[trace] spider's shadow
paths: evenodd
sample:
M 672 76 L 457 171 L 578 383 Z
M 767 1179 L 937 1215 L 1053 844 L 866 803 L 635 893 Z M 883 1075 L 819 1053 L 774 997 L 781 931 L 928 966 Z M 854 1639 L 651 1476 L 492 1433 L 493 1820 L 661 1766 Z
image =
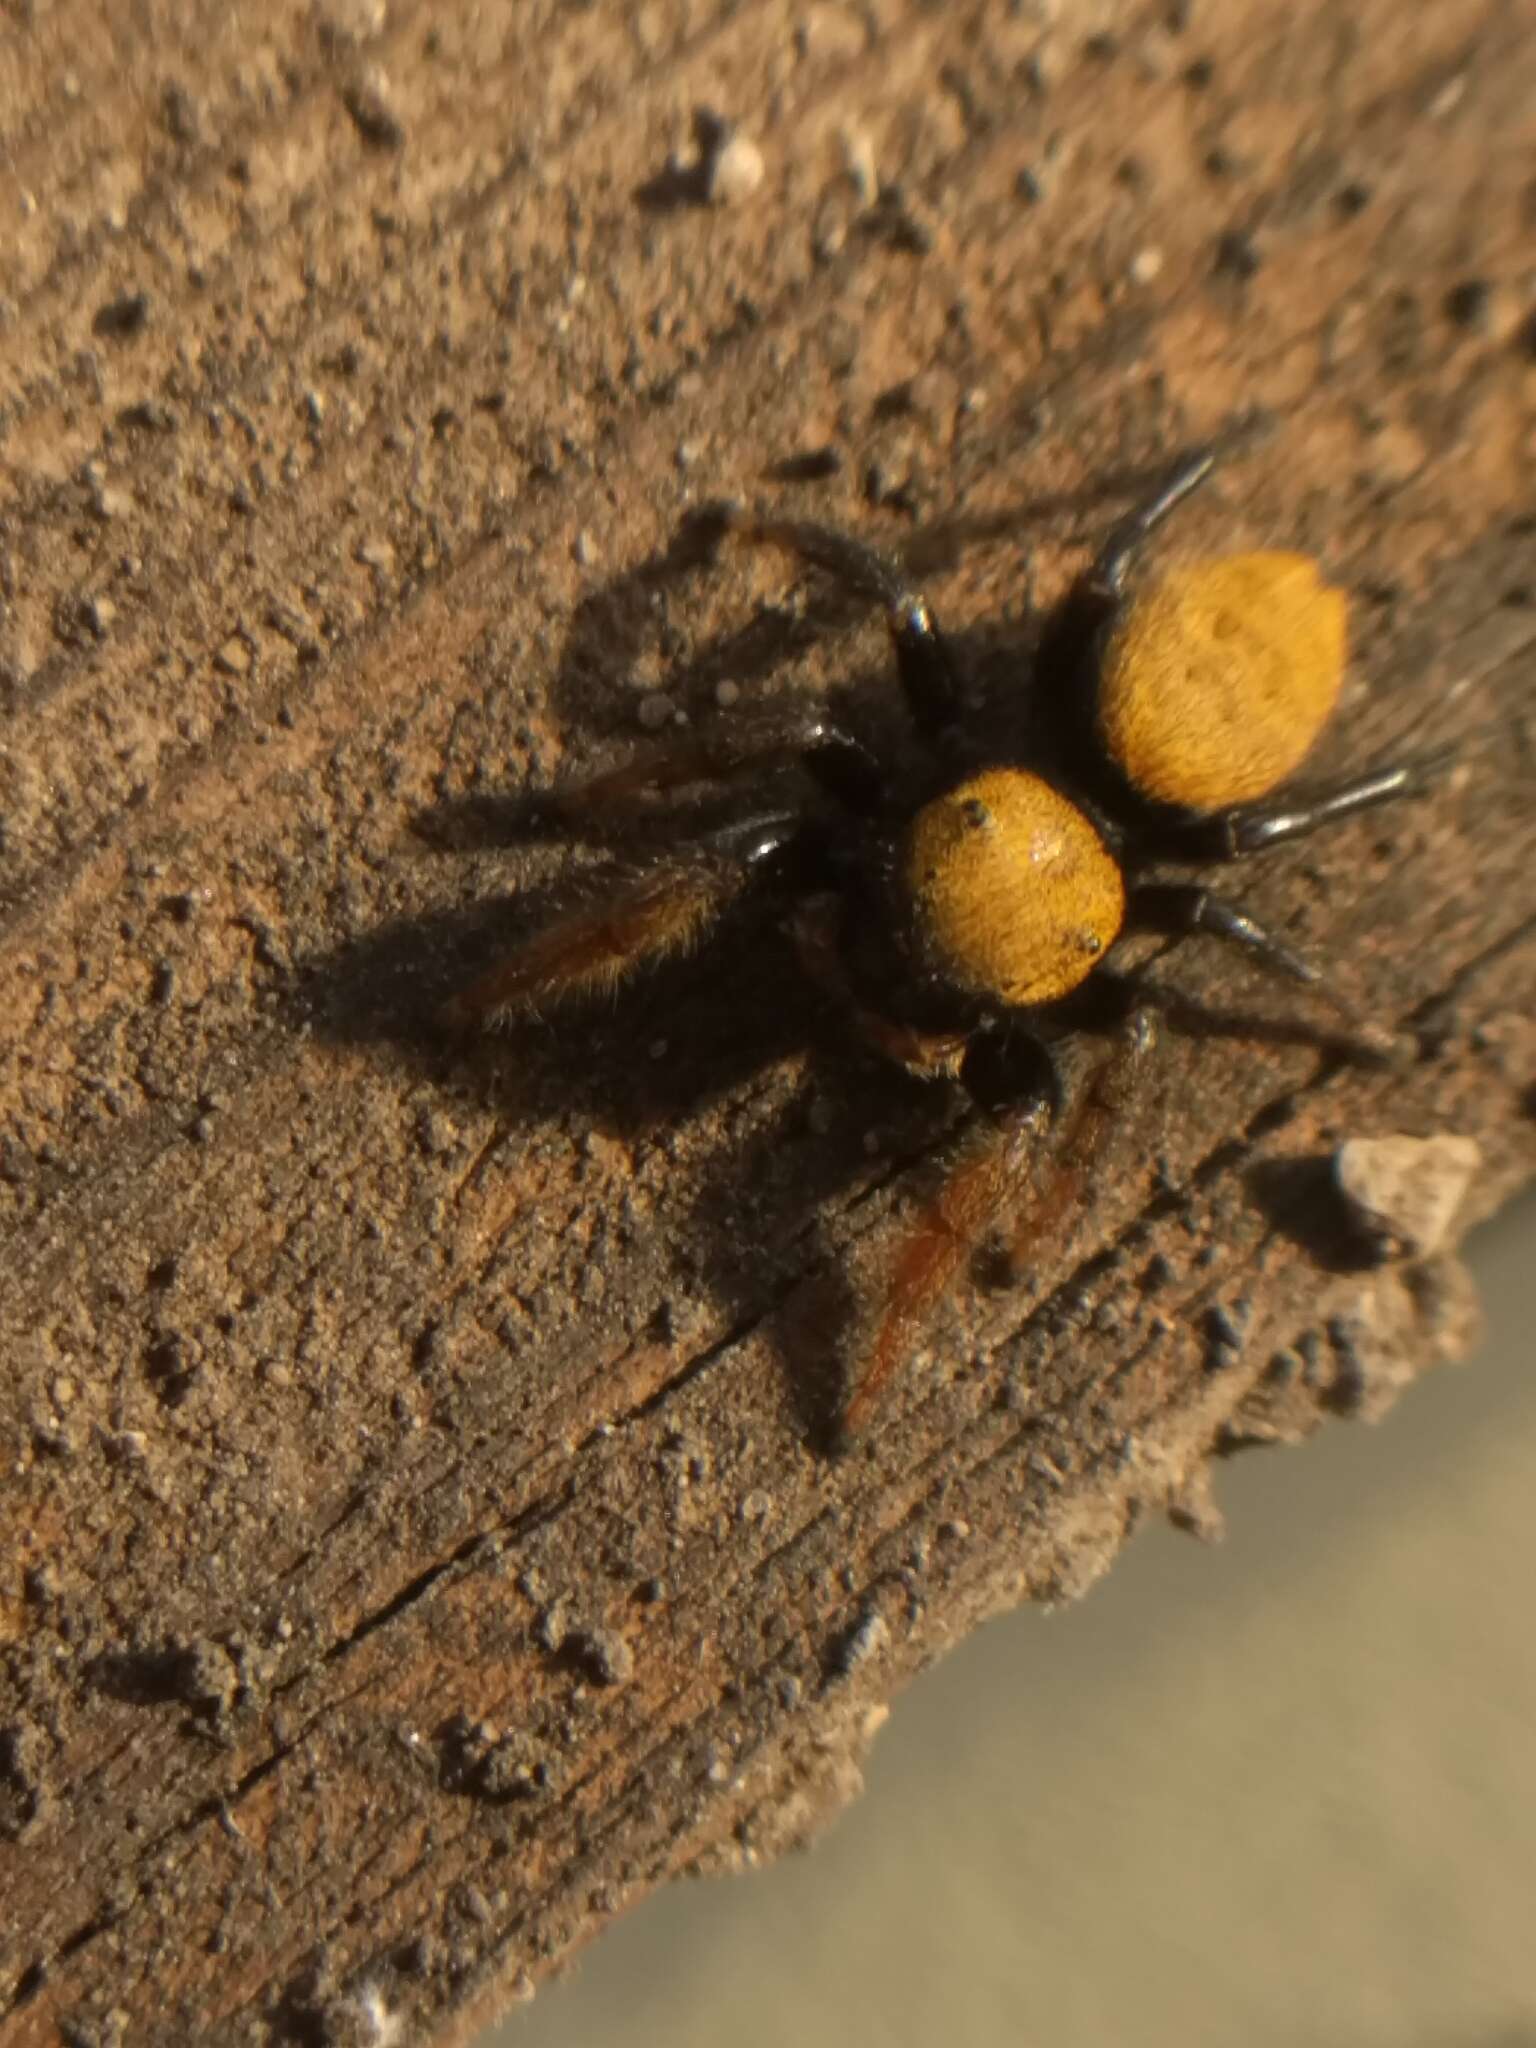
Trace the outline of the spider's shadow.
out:
M 575 606 L 548 696 L 550 722 L 575 742 L 617 743 L 633 753 L 666 749 L 666 735 L 651 737 L 636 729 L 635 690 L 615 686 L 658 650 L 666 660 L 664 696 L 689 724 L 732 715 L 717 708 L 722 684 L 750 705 L 764 685 L 872 614 L 872 599 L 837 589 L 813 572 L 786 570 L 784 586 L 798 592 L 793 606 L 759 603 L 739 622 L 697 644 L 670 616 L 674 604 L 685 608 L 735 551 L 725 543 L 720 505 L 706 505 L 684 517 L 663 548 L 596 586 Z M 986 515 L 957 515 L 917 527 L 890 549 L 916 585 L 956 567 L 969 548 L 1019 538 L 1043 525 L 1070 522 L 1073 539 L 1088 540 L 1106 501 L 1131 496 L 1148 482 L 1141 472 L 1111 474 L 1087 491 L 1039 496 Z M 982 745 L 1007 733 L 1017 747 L 1027 711 L 1034 656 L 1048 618 L 1035 610 L 1026 548 L 1019 609 L 996 623 L 946 635 L 976 693 L 975 731 Z M 442 797 L 412 817 L 419 838 L 444 850 L 501 848 L 558 837 L 570 830 L 550 792 L 523 790 Z M 826 705 L 897 761 L 914 745 L 888 657 L 857 670 L 826 693 Z
M 309 1028 L 338 1041 L 375 1048 L 395 1066 L 403 1060 L 447 1100 L 469 1101 L 514 1133 L 556 1119 L 619 1136 L 642 1150 L 720 1106 L 720 1141 L 684 1207 L 660 1227 L 688 1247 L 690 1265 L 733 1323 L 755 1321 L 771 1311 L 792 1401 L 808 1439 L 830 1443 L 843 1393 L 841 1352 L 859 1307 L 821 1241 L 816 1218 L 870 1172 L 863 1134 L 877 1126 L 905 1152 L 935 1141 L 953 1107 L 943 1092 L 889 1071 L 852 1046 L 829 1002 L 801 974 L 792 943 L 773 918 L 728 918 L 697 956 L 665 963 L 628 984 L 616 1000 L 466 1034 L 442 1022 L 443 1007 L 506 943 L 539 926 L 549 896 L 539 892 L 393 921 L 307 968 L 302 1003 Z M 804 1059 L 804 1077 L 772 1085 L 775 1101 L 746 1118 L 746 1139 L 729 1135 L 733 1109 L 779 1064 Z M 779 1313 L 786 1264 L 803 1274 Z

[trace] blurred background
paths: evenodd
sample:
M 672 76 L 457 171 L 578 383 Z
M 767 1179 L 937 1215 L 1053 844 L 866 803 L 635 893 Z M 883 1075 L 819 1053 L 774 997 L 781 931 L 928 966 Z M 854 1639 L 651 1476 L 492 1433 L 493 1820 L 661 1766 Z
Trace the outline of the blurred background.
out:
M 1213 1549 L 1160 1525 L 1148 1529 L 1087 1601 L 1049 1617 L 1028 1609 L 991 1624 L 901 1698 L 875 1746 L 865 1796 L 817 1848 L 747 1879 L 676 1885 L 623 1920 L 559 1983 L 487 2036 L 483 2048 L 715 2044 L 1050 2044 L 1050 2048 L 1297 2048 L 1536 2048 L 1536 1655 L 1531 1566 L 1536 1554 L 1535 1204 L 1529 1200 L 1483 1230 L 1473 1247 L 1490 1329 L 1471 1370 L 1446 1369 L 1413 1389 L 1379 1428 L 1337 1422 L 1301 1449 L 1243 1456 L 1217 1474 L 1229 1536 Z

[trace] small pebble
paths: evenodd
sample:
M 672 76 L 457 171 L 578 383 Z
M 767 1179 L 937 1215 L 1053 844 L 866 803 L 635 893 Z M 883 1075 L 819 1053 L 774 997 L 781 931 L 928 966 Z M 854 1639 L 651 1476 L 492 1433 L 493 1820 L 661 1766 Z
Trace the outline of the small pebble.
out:
M 362 139 L 368 146 L 383 151 L 395 151 L 402 147 L 406 139 L 404 126 L 390 104 L 388 85 L 382 73 L 374 72 L 350 83 L 342 94 L 343 101 Z
M 845 129 L 840 136 L 846 169 L 861 205 L 871 206 L 878 195 L 878 179 L 872 142 L 866 131 Z
M 650 692 L 640 702 L 637 712 L 638 721 L 643 730 L 655 732 L 661 730 L 674 716 L 674 707 L 669 697 L 663 692 Z
M 1335 1152 L 1334 1167 L 1336 1183 L 1360 1224 L 1384 1254 L 1423 1258 L 1442 1249 L 1481 1159 L 1481 1149 L 1474 1139 L 1452 1135 L 1423 1138 L 1394 1136 L 1349 1139 Z
M 858 1624 L 843 1637 L 836 1649 L 836 1663 L 845 1676 L 884 1653 L 890 1645 L 890 1629 L 883 1617 L 876 1611 L 865 1615 Z
M 750 197 L 763 182 L 765 167 L 761 152 L 751 139 L 737 131 L 728 136 L 709 161 L 706 179 L 706 194 L 711 204 L 719 206 L 736 204 Z

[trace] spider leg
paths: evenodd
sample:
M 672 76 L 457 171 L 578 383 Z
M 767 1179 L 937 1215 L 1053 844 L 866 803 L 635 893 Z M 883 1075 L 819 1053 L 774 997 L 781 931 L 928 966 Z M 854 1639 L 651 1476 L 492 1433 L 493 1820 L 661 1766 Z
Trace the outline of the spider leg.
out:
M 877 758 L 858 738 L 819 709 L 807 704 L 769 705 L 726 720 L 708 722 L 704 728 L 607 773 L 552 793 L 551 807 L 573 821 L 631 812 L 652 797 L 691 787 L 723 782 L 749 771 L 800 761 L 831 794 L 856 811 L 870 814 L 879 808 L 885 792 L 885 775 Z
M 1015 1184 L 1028 1173 L 1032 1153 L 1045 1127 L 1045 1117 L 1037 1108 L 1016 1113 L 996 1125 L 989 1125 L 965 1147 L 933 1197 L 907 1227 L 886 1280 L 878 1319 L 859 1360 L 841 1419 L 841 1440 L 850 1442 L 862 1433 L 892 1378 L 924 1328 L 936 1303 L 947 1293 L 992 1226 Z
M 1138 927 L 1178 936 L 1203 933 L 1243 948 L 1251 959 L 1268 970 L 1304 984 L 1322 986 L 1319 970 L 1243 908 L 1200 884 L 1142 884 L 1131 893 L 1130 920 Z
M 898 1247 L 873 1333 L 863 1352 L 841 1423 L 845 1442 L 860 1434 L 932 1311 L 1002 1215 L 1013 1213 L 1009 1262 L 1016 1263 L 1023 1250 L 1047 1246 L 1074 1220 L 1088 1189 L 1094 1165 L 1130 1091 L 1134 1074 L 1152 1044 L 1153 1031 L 1146 1011 L 1134 1011 L 1116 1049 L 1090 1074 L 1048 1147 L 1041 1142 L 1050 1123 L 1048 1096 L 1035 1095 L 986 1127 L 962 1151 L 933 1198 L 915 1218 Z
M 1016 1217 L 1007 1248 L 1009 1270 L 1018 1268 L 1027 1252 L 1038 1255 L 1038 1247 L 1053 1248 L 1070 1228 L 1087 1196 L 1105 1144 L 1135 1092 L 1140 1074 L 1156 1042 L 1156 1027 L 1150 1010 L 1138 1004 L 1124 1016 L 1111 1051 L 1089 1072 L 1074 1097 L 1060 1133 L 1044 1165 L 1044 1176 L 1035 1180 L 1025 1207 Z
M 1313 988 L 1355 1035 L 1372 1057 L 1392 1057 L 1402 1049 L 1396 1035 L 1375 1024 L 1326 982 L 1317 968 L 1242 907 L 1198 884 L 1142 884 L 1131 893 L 1130 922 L 1141 927 L 1176 935 L 1205 934 L 1241 948 L 1253 962 L 1268 971 Z
M 1303 837 L 1320 828 L 1375 807 L 1427 792 L 1452 757 L 1453 749 L 1447 748 L 1369 772 L 1311 794 L 1301 793 L 1284 802 L 1246 805 L 1169 824 L 1159 834 L 1175 857 L 1196 861 L 1234 859 Z
M 611 992 L 642 968 L 691 947 L 799 833 L 801 820 L 792 812 L 773 812 L 723 828 L 635 875 L 609 895 L 578 904 L 528 938 L 445 1006 L 444 1020 L 452 1025 L 505 1021 L 556 1004 Z
M 747 544 L 776 547 L 825 572 L 848 591 L 882 606 L 895 655 L 898 677 L 915 727 L 926 740 L 940 739 L 954 729 L 963 714 L 963 680 L 957 663 L 924 595 L 910 585 L 899 563 L 886 553 L 836 529 L 810 522 L 756 518 L 732 508 L 726 515 L 726 533 Z
M 856 989 L 841 947 L 842 917 L 839 906 L 824 898 L 801 904 L 792 921 L 792 933 L 805 974 L 838 1004 L 856 1032 L 871 1049 L 918 1078 L 958 1078 L 972 1035 L 971 1029 L 938 1030 L 924 1029 L 892 1017 L 866 1003 Z
M 1215 448 L 1207 446 L 1194 450 L 1177 464 L 1152 495 L 1113 527 L 1085 579 L 1098 594 L 1116 601 L 1122 595 L 1130 568 L 1140 548 L 1167 516 L 1211 474 L 1217 459 Z

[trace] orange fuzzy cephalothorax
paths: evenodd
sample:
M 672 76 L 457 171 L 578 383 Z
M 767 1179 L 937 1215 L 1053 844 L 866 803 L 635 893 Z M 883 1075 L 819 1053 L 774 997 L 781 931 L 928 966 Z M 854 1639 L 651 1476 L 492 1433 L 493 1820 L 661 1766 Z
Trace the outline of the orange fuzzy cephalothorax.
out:
M 1286 552 L 1258 552 L 1197 562 L 1168 572 L 1133 598 L 1110 638 L 1099 670 L 1098 719 L 1103 745 L 1134 789 L 1159 802 L 1203 812 L 1242 803 L 1268 793 L 1300 764 L 1333 710 L 1341 686 L 1346 652 L 1345 593 L 1324 583 L 1313 559 Z
M 909 828 L 900 863 L 917 950 L 930 965 L 971 995 L 1020 1007 L 1048 1002 L 1067 994 L 1086 978 L 1120 930 L 1125 910 L 1124 884 L 1119 867 L 1086 815 L 1037 775 L 1002 767 L 982 774 L 923 806 Z

